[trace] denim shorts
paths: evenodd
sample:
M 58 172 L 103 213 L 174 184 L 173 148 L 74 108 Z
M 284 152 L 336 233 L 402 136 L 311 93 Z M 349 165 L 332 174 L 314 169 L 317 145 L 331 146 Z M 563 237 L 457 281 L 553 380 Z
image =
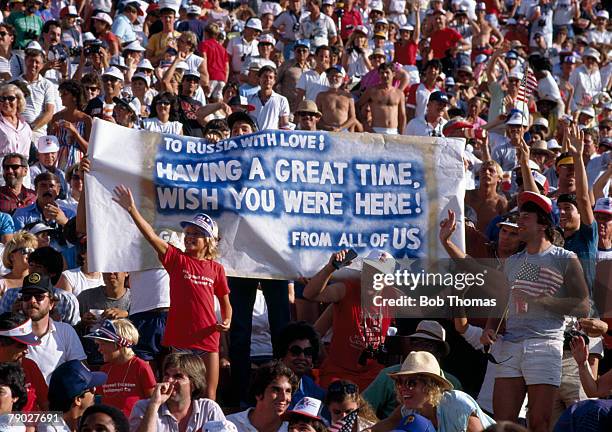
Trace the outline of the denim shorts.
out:
M 159 357 L 163 351 L 167 351 L 167 348 L 163 347 L 161 343 L 165 329 L 167 320 L 167 311 L 146 311 L 129 316 L 130 321 L 132 322 L 139 332 L 139 343 L 132 348 L 138 357 L 146 361 L 150 361 Z

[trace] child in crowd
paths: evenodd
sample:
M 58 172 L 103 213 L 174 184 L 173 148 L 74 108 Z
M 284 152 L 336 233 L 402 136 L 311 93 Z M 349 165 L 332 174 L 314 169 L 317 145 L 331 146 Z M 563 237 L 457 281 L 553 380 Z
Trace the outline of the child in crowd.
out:
M 195 215 L 192 220 L 180 222 L 184 232 L 184 252 L 158 237 L 151 225 L 144 219 L 136 207 L 130 189 L 121 184 L 115 188 L 113 199 L 126 210 L 145 238 L 157 252 L 160 260 L 170 276 L 170 306 L 167 325 L 162 344 L 176 351 L 187 351 L 201 356 L 206 366 L 207 398 L 215 401 L 219 372 L 219 332 L 229 331 L 232 311 L 229 299 L 229 292 L 224 267 L 214 260 L 217 256 L 218 226 L 208 215 L 202 213 Z M 222 321 L 218 323 L 215 315 L 213 294 L 219 299 Z

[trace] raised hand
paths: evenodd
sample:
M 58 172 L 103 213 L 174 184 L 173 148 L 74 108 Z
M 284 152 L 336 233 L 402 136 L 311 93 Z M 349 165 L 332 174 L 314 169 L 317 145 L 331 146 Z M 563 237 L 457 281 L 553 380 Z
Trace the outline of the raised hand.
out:
M 455 214 L 453 210 L 449 209 L 448 212 L 448 217 L 440 222 L 440 227 L 439 236 L 441 243 L 446 243 L 456 230 L 456 218 Z
M 119 185 L 114 189 L 113 194 L 114 192 L 113 201 L 116 202 L 127 211 L 129 212 L 135 205 L 132 193 L 130 189 L 124 185 Z

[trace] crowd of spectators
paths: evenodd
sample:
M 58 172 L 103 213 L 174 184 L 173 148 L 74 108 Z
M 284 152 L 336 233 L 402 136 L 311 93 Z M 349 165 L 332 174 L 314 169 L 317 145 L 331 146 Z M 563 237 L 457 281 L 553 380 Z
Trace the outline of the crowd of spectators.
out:
M 0 430 L 22 431 L 345 431 L 601 431 L 612 430 L 612 226 L 612 38 L 609 2 L 601 0 L 288 0 L 272 1 L 169 0 L 4 0 L 0 26 L 0 253 Z M 334 253 L 315 275 L 296 281 L 227 277 L 219 259 L 219 227 L 208 214 L 185 217 L 181 247 L 160 238 L 137 209 L 130 189 L 118 184 L 113 196 L 157 253 L 162 268 L 135 272 L 99 273 L 87 265 L 88 245 L 84 181 L 92 164 L 87 156 L 94 118 L 129 128 L 196 137 L 212 142 L 265 130 L 302 130 L 464 139 L 465 215 L 449 211 L 436 233 L 445 252 L 458 263 L 480 266 L 508 281 L 503 313 L 479 320 L 460 316 L 437 320 L 396 318 L 387 310 L 363 305 L 361 273 L 337 274 L 348 251 Z M 393 273 L 399 263 L 386 251 L 372 251 L 361 271 Z M 452 241 L 459 224 L 465 229 L 465 248 Z

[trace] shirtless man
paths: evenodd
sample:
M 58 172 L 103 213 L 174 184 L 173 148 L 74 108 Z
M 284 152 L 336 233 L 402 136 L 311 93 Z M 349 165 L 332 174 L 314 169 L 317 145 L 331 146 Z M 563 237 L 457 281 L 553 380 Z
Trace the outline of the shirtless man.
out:
M 357 122 L 354 102 L 351 94 L 341 88 L 344 78 L 346 75 L 344 70 L 341 66 L 337 65 L 329 68 L 326 72 L 330 87 L 329 89 L 318 94 L 316 100 L 316 106 L 321 107 L 322 117 L 319 123 L 319 129 L 335 132 L 344 131 L 352 131 Z
M 508 204 L 506 198 L 497 192 L 502 179 L 503 172 L 499 164 L 493 160 L 483 161 L 480 170 L 480 181 L 479 188 L 475 190 L 471 190 L 466 192 L 465 204 L 473 209 L 477 215 L 476 229 L 483 234 L 491 220 L 497 216 L 506 213 Z
M 392 83 L 394 75 L 394 69 L 392 63 L 384 63 L 378 67 L 381 79 L 381 84 L 367 89 L 365 93 L 361 96 L 358 102 L 359 108 L 369 103 L 372 117 L 372 132 L 379 133 L 390 135 L 395 135 L 400 134 L 406 124 L 405 101 L 404 94 L 399 90 L 393 87 Z
M 476 54 L 482 53 L 493 48 L 493 45 L 490 40 L 492 35 L 497 39 L 496 45 L 498 45 L 502 42 L 504 38 L 497 28 L 493 27 L 486 19 L 486 8 L 484 3 L 479 3 L 476 7 L 476 20 L 471 22 L 471 25 L 473 30 L 472 47 Z

